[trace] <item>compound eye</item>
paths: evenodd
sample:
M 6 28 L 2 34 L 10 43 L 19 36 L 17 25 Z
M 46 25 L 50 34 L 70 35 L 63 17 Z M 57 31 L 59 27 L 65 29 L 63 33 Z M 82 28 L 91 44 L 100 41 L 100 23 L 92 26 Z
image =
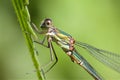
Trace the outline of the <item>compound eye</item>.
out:
M 47 27 L 48 26 L 52 24 L 50 20 L 49 20 L 47 21 L 46 22 Z
M 41 28 L 45 28 L 53 26 L 52 25 L 52 20 L 48 18 L 44 20 L 41 25 Z
M 51 20 L 47 20 L 45 23 L 47 27 L 48 26 L 52 25 L 52 24 Z

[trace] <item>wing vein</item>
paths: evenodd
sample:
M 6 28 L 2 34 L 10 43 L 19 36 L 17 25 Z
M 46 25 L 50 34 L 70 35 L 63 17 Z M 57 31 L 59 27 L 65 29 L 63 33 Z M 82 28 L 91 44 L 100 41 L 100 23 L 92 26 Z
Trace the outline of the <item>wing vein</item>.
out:
M 104 50 L 96 48 L 88 44 L 80 42 L 77 42 L 74 44 L 85 49 L 90 53 L 91 53 L 92 57 L 93 56 L 98 60 L 104 64 L 112 68 L 118 72 L 120 72 L 120 55 L 115 53 L 114 53 Z

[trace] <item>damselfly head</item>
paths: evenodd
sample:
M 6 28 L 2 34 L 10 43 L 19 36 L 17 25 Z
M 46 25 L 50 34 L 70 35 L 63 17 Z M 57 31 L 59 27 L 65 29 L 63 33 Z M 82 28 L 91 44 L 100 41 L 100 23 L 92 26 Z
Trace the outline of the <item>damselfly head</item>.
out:
M 48 28 L 52 27 L 52 20 L 48 18 L 44 19 L 41 25 L 41 28 Z

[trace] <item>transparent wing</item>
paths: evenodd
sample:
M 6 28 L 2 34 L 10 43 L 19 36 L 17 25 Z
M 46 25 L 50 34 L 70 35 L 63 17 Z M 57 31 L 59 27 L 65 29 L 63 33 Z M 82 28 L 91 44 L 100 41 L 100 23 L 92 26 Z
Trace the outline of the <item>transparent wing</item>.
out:
M 110 67 L 120 73 L 120 55 L 118 54 L 113 53 L 108 51 L 96 48 L 88 44 L 80 42 L 76 42 L 75 45 L 79 46 L 85 49 L 90 52 L 92 56 L 93 56 L 98 60 L 104 64 Z

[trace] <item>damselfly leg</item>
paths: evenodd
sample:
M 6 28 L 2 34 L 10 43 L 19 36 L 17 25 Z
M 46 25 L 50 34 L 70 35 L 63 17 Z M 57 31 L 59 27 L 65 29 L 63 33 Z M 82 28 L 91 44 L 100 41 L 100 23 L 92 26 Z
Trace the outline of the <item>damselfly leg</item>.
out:
M 34 42 L 44 46 L 44 47 L 49 48 L 50 52 L 50 61 L 46 64 L 42 66 L 41 70 L 43 73 L 44 75 L 46 73 L 54 67 L 54 66 L 58 61 L 58 59 L 56 53 L 52 44 L 52 38 L 48 36 L 45 35 L 42 41 L 37 41 L 35 40 Z M 40 32 L 36 26 L 34 26 L 36 25 L 32 23 L 32 26 L 34 30 L 40 34 L 44 33 L 42 32 Z M 44 43 L 46 39 L 48 43 L 48 45 L 45 45 Z M 44 68 L 47 68 L 47 70 L 44 70 Z M 48 67 L 49 67 L 49 68 L 48 69 Z

